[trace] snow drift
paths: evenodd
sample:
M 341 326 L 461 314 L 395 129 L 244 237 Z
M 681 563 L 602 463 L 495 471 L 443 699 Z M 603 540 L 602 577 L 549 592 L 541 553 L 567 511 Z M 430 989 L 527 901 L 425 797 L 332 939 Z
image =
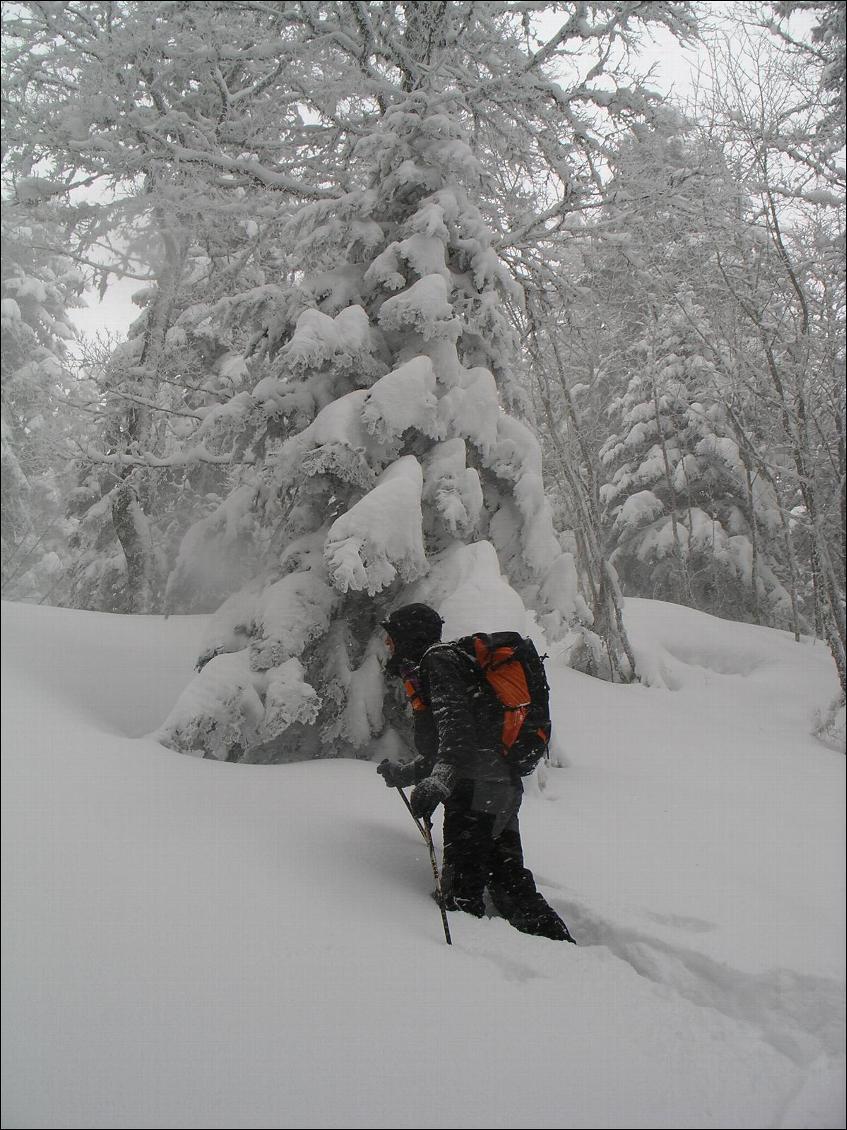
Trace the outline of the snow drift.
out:
M 555 724 L 569 764 L 533 778 L 522 816 L 527 862 L 581 944 L 575 948 L 519 934 L 501 920 L 452 916 L 453 947 L 445 946 L 425 850 L 404 808 L 366 761 L 332 760 L 277 766 L 235 765 L 177 755 L 147 737 L 188 682 L 205 618 L 134 618 L 4 604 L 3 828 L 4 934 L 3 1126 L 24 1127 L 632 1127 L 838 1127 L 844 1125 L 844 757 L 810 737 L 813 713 L 831 700 L 836 684 L 824 646 L 656 602 L 630 601 L 626 621 L 651 686 L 614 686 L 550 664 Z

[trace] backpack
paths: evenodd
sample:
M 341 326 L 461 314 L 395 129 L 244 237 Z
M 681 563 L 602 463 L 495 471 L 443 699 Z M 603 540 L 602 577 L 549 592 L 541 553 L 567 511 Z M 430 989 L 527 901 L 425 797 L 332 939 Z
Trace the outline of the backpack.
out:
M 516 633 L 503 631 L 490 634 L 476 633 L 453 642 L 474 662 L 480 675 L 492 690 L 504 709 L 501 753 L 509 765 L 521 776 L 530 775 L 547 752 L 551 734 L 549 688 L 542 658 L 531 640 Z

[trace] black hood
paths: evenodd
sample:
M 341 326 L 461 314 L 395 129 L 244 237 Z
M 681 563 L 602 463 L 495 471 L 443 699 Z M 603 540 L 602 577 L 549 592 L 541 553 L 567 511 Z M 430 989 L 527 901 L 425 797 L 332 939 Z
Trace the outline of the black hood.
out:
M 437 612 L 428 605 L 417 603 L 403 606 L 391 613 L 381 624 L 394 642 L 395 648 L 389 669 L 399 661 L 409 661 L 417 665 L 427 649 L 441 639 L 443 621 Z

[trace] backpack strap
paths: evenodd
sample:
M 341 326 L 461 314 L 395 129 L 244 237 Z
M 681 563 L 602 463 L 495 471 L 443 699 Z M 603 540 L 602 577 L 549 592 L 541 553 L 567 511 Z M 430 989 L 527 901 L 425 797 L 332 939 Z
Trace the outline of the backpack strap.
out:
M 422 684 L 418 667 L 410 663 L 401 665 L 399 671 L 407 699 L 414 713 L 419 714 L 427 711 L 429 707 L 423 695 Z

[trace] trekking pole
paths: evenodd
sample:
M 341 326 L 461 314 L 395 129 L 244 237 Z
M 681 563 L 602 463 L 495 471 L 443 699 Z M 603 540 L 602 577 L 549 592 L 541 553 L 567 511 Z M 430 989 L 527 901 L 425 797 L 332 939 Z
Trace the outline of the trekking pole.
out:
M 397 786 L 397 790 L 404 802 L 415 824 L 423 839 L 427 841 L 427 835 L 423 825 L 422 824 L 414 813 L 402 787 Z
M 435 880 L 436 898 L 441 914 L 445 938 L 448 945 L 452 945 L 452 941 L 443 898 L 440 874 L 438 869 L 434 845 L 431 831 L 432 825 L 429 819 L 424 822 L 420 821 L 414 813 L 403 789 L 397 785 L 397 790 L 400 794 L 418 829 L 428 846 L 431 864 Z
M 437 899 L 442 919 L 443 927 L 447 944 L 451 945 L 452 943 L 444 901 L 441 883 L 431 831 L 432 827 L 431 821 L 427 819 L 424 824 L 425 836 L 429 851 L 431 863 L 435 881 Z

